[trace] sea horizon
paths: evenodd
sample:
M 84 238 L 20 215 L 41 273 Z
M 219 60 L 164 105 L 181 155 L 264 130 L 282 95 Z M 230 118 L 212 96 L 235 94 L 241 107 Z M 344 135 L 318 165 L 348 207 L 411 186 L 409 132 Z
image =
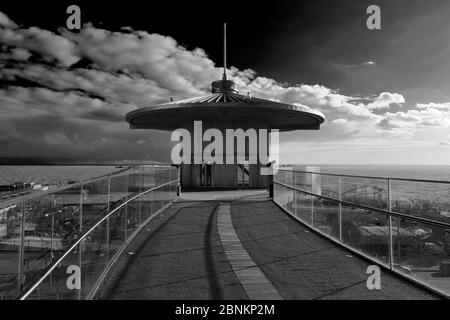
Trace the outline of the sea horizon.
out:
M 25 165 L 0 165 L 0 185 L 12 184 L 17 182 L 46 184 L 53 185 L 62 184 L 72 181 L 79 181 L 91 179 L 111 173 L 118 170 L 117 166 L 152 165 L 162 165 L 168 163 L 146 163 L 141 163 L 92 164 L 47 164 Z M 286 164 L 285 166 L 292 166 L 302 170 L 312 167 L 323 173 L 341 174 L 345 175 L 366 176 L 385 178 L 396 178 L 443 181 L 450 181 L 450 165 L 414 165 L 358 164 L 354 165 L 350 164 Z

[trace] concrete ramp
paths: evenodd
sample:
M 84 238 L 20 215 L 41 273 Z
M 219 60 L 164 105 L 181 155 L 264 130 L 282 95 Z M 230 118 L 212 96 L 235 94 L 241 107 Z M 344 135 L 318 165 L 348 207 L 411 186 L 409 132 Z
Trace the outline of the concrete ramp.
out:
M 307 229 L 285 213 L 269 199 L 266 192 L 259 190 L 245 192 L 227 191 L 184 194 L 182 198 L 146 226 L 130 245 L 110 272 L 98 295 L 99 299 L 228 299 L 232 300 L 253 299 L 434 299 L 439 298 L 416 285 L 382 270 L 380 290 L 370 290 L 366 287 L 368 262 Z

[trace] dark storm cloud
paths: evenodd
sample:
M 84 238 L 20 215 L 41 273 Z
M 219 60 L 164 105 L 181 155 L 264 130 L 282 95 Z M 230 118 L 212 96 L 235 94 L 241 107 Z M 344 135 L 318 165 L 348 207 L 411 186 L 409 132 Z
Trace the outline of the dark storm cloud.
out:
M 208 93 L 211 82 L 220 78 L 222 71 L 208 56 L 204 50 L 197 48 L 188 49 L 180 45 L 174 38 L 144 31 L 136 31 L 129 27 L 118 31 L 110 31 L 86 24 L 80 32 L 72 33 L 62 28 L 57 33 L 36 27 L 19 26 L 4 14 L 0 14 L 0 145 L 0 157 L 40 157 L 79 160 L 152 160 L 169 161 L 170 139 L 167 133 L 142 130 L 130 130 L 124 120 L 125 113 L 137 108 L 200 95 Z M 321 84 L 288 85 L 267 77 L 257 76 L 253 70 L 232 67 L 227 71 L 237 84 L 241 92 L 251 91 L 254 96 L 295 104 L 306 109 L 313 108 L 323 112 L 327 118 L 327 123 L 320 132 L 306 132 L 299 139 L 296 134 L 286 135 L 286 142 L 295 141 L 326 142 L 359 141 L 368 145 L 380 143 L 381 137 L 396 141 L 412 140 L 418 129 L 428 126 L 435 130 L 450 127 L 448 122 L 440 120 L 443 116 L 450 118 L 449 110 L 445 104 L 425 104 L 409 109 L 402 109 L 407 101 L 403 95 L 387 91 L 373 92 L 369 95 L 349 95 Z M 378 68 L 378 64 L 370 60 L 361 60 L 348 65 L 347 69 Z

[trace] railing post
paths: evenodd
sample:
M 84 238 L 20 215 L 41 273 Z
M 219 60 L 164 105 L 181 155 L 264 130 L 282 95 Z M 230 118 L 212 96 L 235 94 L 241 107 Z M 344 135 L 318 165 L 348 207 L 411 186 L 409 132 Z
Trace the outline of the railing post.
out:
M 311 226 L 314 226 L 314 196 L 311 195 Z M 313 175 L 311 172 L 311 193 L 313 193 Z
M 338 218 L 339 222 L 339 242 L 342 243 L 342 205 L 342 176 L 339 176 L 339 214 Z
M 83 184 L 81 184 L 80 187 L 80 205 L 79 226 L 79 231 L 80 237 L 83 233 L 83 209 L 84 191 Z M 81 292 L 83 284 L 82 283 L 82 245 L 83 241 L 82 240 L 79 244 L 78 249 L 78 260 L 80 272 L 80 287 L 78 290 L 78 300 L 81 300 Z
M 389 265 L 391 270 L 393 270 L 394 263 L 393 258 L 393 245 L 392 224 L 392 217 L 390 213 L 388 215 L 388 229 L 389 227 L 388 234 L 389 238 L 388 242 L 389 252 Z M 391 212 L 391 179 L 387 178 L 387 200 L 388 202 L 387 207 L 389 212 Z
M 106 221 L 106 261 L 109 261 L 110 241 L 110 221 L 109 216 Z M 111 196 L 111 178 L 112 177 L 108 176 L 108 181 L 107 202 L 107 212 L 108 214 L 110 210 Z
M 53 213 L 51 213 L 52 217 L 51 224 L 51 241 L 50 246 L 51 246 L 50 250 L 51 254 L 51 260 L 50 264 L 53 260 L 53 251 L 54 233 L 54 217 L 57 211 L 57 199 L 56 201 L 55 196 L 53 193 L 52 197 L 53 201 Z
M 20 232 L 21 232 L 20 237 L 19 257 L 18 274 L 18 284 L 19 292 L 21 292 L 23 288 L 24 276 L 24 270 L 23 272 L 24 264 L 24 247 L 25 243 L 24 239 L 25 219 L 25 201 L 21 203 L 23 204 L 22 205 L 21 225 Z
M 294 189 L 293 191 L 294 195 L 294 213 L 295 217 L 298 217 L 297 212 L 297 199 L 298 191 Z M 296 189 L 297 185 L 297 176 L 295 172 L 293 172 L 293 185 Z
M 125 243 L 127 239 L 127 235 L 128 219 L 128 204 L 125 204 L 124 209 L 125 213 L 124 226 L 124 241 Z M 126 191 L 126 197 L 128 200 L 129 184 L 129 175 L 127 176 Z
M 139 185 L 139 194 L 142 193 L 143 185 L 143 167 L 141 167 L 139 171 L 140 180 Z M 141 220 L 142 214 L 141 215 L 142 205 L 142 197 L 139 197 L 138 215 L 139 226 L 141 224 L 142 218 Z
M 53 211 L 51 214 L 51 232 L 50 251 L 50 265 L 53 261 L 54 255 L 53 249 L 54 235 L 54 223 L 55 215 L 57 212 L 57 199 L 55 199 L 55 195 L 53 193 L 52 197 L 53 201 Z M 53 285 L 52 278 L 52 274 L 49 275 L 50 288 L 52 288 L 52 283 Z

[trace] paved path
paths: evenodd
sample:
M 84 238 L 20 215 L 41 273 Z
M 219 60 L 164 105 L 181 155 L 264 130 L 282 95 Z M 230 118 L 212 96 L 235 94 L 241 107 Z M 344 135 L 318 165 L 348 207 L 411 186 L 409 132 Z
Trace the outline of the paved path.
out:
M 232 268 L 243 288 L 248 298 L 252 300 L 281 300 L 282 298 L 277 290 L 260 269 L 245 249 L 236 233 L 232 223 L 230 211 L 230 203 L 219 205 L 217 227 L 221 243 Z
M 231 215 L 235 229 L 245 248 L 285 299 L 433 299 L 437 297 L 415 285 L 386 271 L 382 270 L 381 279 L 381 290 L 368 290 L 366 283 L 368 276 L 366 272 L 370 263 L 339 247 L 332 242 L 307 229 L 285 213 L 272 201 L 260 202 L 251 201 L 247 202 L 242 201 L 231 206 Z
M 230 299 L 234 300 L 254 298 L 252 289 L 248 287 L 252 274 L 248 273 L 257 269 L 260 273 L 254 280 L 258 283 L 271 284 L 270 294 L 278 294 L 285 299 L 429 299 L 437 298 L 420 288 L 386 272 L 382 273 L 382 290 L 368 290 L 366 284 L 368 263 L 305 228 L 290 217 L 269 200 L 264 192 L 257 191 L 253 192 L 247 191 L 247 200 L 241 198 L 242 192 L 212 192 L 184 194 L 180 202 L 174 204 L 160 216 L 148 224 L 130 245 L 111 271 L 99 294 L 100 299 Z M 227 241 L 233 241 L 239 249 L 239 255 L 252 263 L 238 267 L 227 249 Z M 227 212 L 219 211 L 229 203 Z M 222 237 L 218 233 L 224 226 L 226 231 L 222 230 Z M 224 237 L 228 233 L 233 239 Z
M 129 246 L 123 255 L 112 269 L 106 282 L 99 292 L 99 298 L 104 299 L 239 299 L 248 299 L 230 266 L 222 247 L 217 233 L 216 222 L 218 202 L 204 202 L 175 203 L 160 216 L 148 224 Z

